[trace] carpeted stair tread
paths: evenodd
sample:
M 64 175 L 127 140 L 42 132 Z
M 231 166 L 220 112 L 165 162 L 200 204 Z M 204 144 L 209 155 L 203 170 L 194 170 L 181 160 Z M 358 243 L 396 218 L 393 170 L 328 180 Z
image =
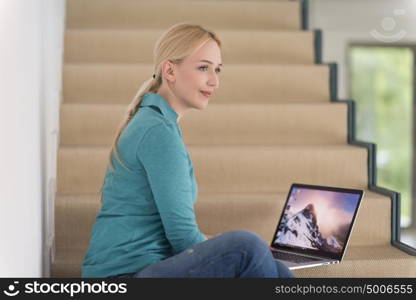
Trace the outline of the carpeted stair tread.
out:
M 293 271 L 297 277 L 318 278 L 340 277 L 345 278 L 355 278 L 372 277 L 376 278 L 385 277 L 404 277 L 416 278 L 416 259 L 412 256 L 410 256 L 396 248 L 389 245 L 380 246 L 376 245 L 368 246 L 352 246 L 347 248 L 344 260 L 339 264 L 299 270 Z
M 282 63 L 287 64 L 314 64 L 314 31 L 264 31 L 242 30 L 218 30 L 217 33 L 223 42 L 221 57 L 224 62 L 224 68 L 229 65 L 239 63 L 262 64 Z M 148 63 L 152 62 L 153 47 L 158 37 L 162 34 L 162 30 L 152 29 L 122 30 L 113 30 L 80 29 L 76 30 L 67 30 L 65 34 L 65 63 Z M 247 36 L 250 36 L 250 43 L 247 43 Z
M 226 103 L 212 103 L 203 111 L 195 110 L 189 111 L 180 121 L 184 139 L 187 145 L 222 144 L 261 144 L 265 145 L 280 144 L 345 144 L 347 128 L 347 106 L 343 103 L 305 103 L 243 104 L 237 105 Z M 64 146 L 110 146 L 120 123 L 125 113 L 126 105 L 99 104 L 61 104 L 60 144 Z
M 329 65 L 291 65 L 273 64 L 269 65 L 263 64 L 233 64 L 227 66 L 227 71 L 221 72 L 221 88 L 218 89 L 210 100 L 211 103 L 219 102 L 238 103 L 255 103 L 259 101 L 268 103 L 300 101 L 321 102 L 329 102 Z M 97 103 L 129 104 L 143 81 L 151 78 L 154 70 L 151 64 L 65 64 L 63 71 L 63 95 L 65 103 L 75 102 L 81 99 L 85 102 Z
M 109 0 L 69 0 L 67 4 L 67 28 L 130 28 L 166 28 L 176 23 L 186 21 L 201 24 L 213 30 L 226 29 L 246 29 L 267 30 L 290 29 L 301 29 L 300 8 L 300 3 L 296 1 L 280 1 L 274 2 L 268 1 L 262 2 L 260 6 L 258 1 L 212 1 L 163 1 Z
M 274 192 L 280 190 L 286 190 L 287 186 L 293 182 L 308 182 L 312 184 L 359 187 L 367 186 L 367 149 L 346 145 L 206 145 L 198 146 L 194 145 L 187 148 L 192 159 L 201 192 Z M 58 152 L 58 192 L 64 194 L 74 194 L 97 193 L 102 183 L 109 153 L 109 147 L 61 147 Z
M 296 270 L 294 272 L 297 277 L 319 277 L 323 278 L 332 277 L 348 278 L 379 277 L 407 277 L 412 278 L 416 277 L 416 260 L 412 257 L 399 250 L 388 245 L 371 245 L 369 246 L 348 246 L 344 259 L 340 264 Z M 56 257 L 55 263 L 52 269 L 52 277 L 80 277 L 81 267 L 85 253 L 85 249 L 79 248 L 74 248 L 69 250 L 59 252 L 60 255 Z

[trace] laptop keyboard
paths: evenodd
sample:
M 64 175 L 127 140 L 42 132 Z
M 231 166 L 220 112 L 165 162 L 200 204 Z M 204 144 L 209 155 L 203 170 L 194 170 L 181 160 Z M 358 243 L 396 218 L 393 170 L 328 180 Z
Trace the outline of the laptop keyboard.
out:
M 302 256 L 300 255 L 292 254 L 284 252 L 275 252 L 273 251 L 272 253 L 274 257 L 274 258 L 288 261 L 298 263 L 302 263 L 314 261 L 321 261 L 321 259 L 309 257 Z

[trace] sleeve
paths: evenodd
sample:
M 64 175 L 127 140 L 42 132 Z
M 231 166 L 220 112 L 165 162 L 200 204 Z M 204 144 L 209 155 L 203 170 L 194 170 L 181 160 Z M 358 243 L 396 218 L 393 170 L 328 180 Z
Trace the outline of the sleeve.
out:
M 184 144 L 175 127 L 162 123 L 153 127 L 148 130 L 139 144 L 137 151 L 137 157 L 142 164 L 147 174 L 148 179 L 163 225 L 166 235 L 172 247 L 174 255 L 193 246 L 198 243 L 207 240 L 201 232 L 196 222 L 192 189 L 192 183 L 189 172 L 187 153 Z

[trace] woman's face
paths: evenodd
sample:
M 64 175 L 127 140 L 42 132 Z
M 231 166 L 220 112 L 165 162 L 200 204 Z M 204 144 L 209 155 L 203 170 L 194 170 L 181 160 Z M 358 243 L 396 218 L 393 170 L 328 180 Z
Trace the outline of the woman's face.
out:
M 220 49 L 215 41 L 210 39 L 197 49 L 180 64 L 174 66 L 174 71 L 169 77 L 169 83 L 174 99 L 176 108 L 181 113 L 190 108 L 203 109 L 205 108 L 219 86 L 219 74 L 222 65 Z M 211 93 L 208 97 L 200 91 L 203 91 Z

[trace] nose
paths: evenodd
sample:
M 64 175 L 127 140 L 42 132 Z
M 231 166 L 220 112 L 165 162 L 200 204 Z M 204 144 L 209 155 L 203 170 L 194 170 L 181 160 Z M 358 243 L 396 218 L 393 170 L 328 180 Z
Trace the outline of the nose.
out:
M 211 72 L 209 77 L 208 80 L 208 85 L 211 87 L 216 88 L 214 89 L 218 88 L 219 84 L 219 79 L 218 75 L 214 72 Z

